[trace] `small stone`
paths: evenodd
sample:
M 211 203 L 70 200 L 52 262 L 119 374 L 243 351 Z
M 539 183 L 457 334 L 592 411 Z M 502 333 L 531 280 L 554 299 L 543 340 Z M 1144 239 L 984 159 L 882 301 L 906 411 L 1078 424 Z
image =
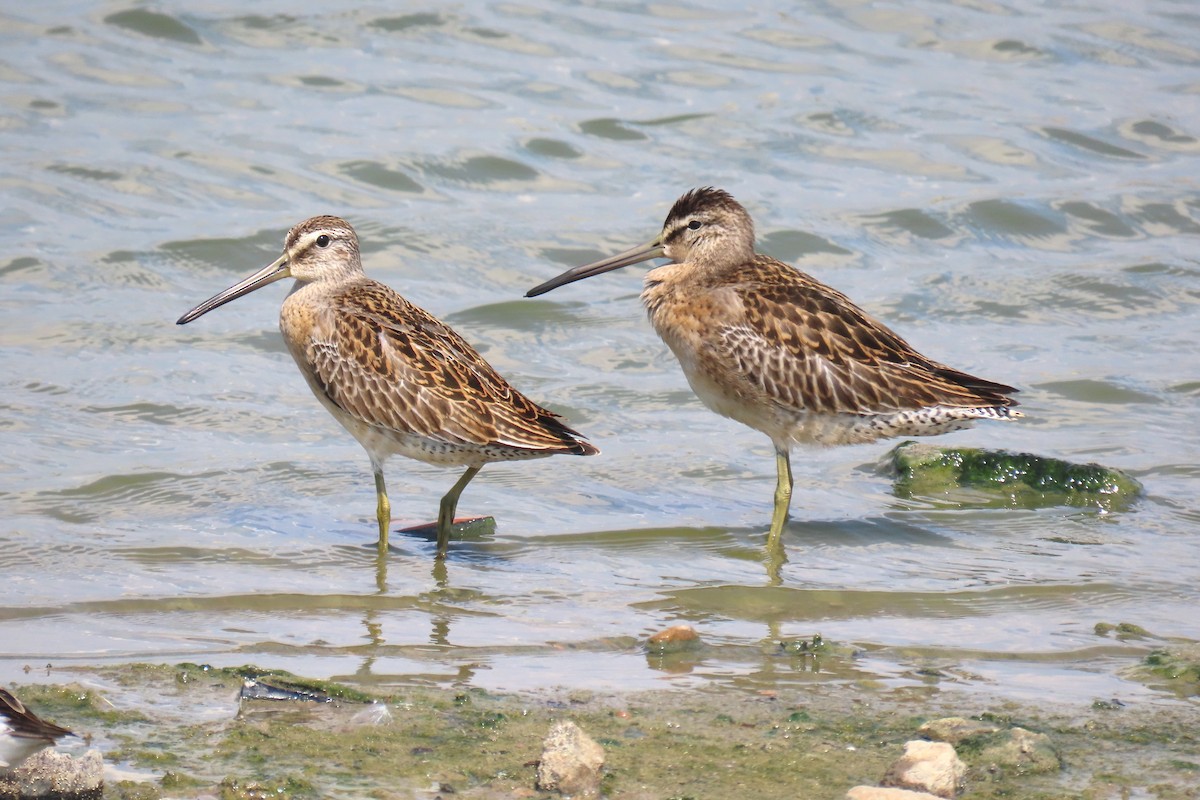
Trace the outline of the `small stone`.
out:
M 648 643 L 651 649 L 660 653 L 673 653 L 693 649 L 700 644 L 699 634 L 689 625 L 676 625 L 654 634 L 649 638 Z
M 563 795 L 586 797 L 598 797 L 604 758 L 604 750 L 572 721 L 561 721 L 552 727 L 544 742 L 542 755 L 537 771 L 537 788 L 543 791 L 555 791 Z
M 994 725 L 960 717 L 949 717 L 926 722 L 918 729 L 917 733 L 930 740 L 955 745 L 963 741 L 974 737 L 996 733 L 1000 729 Z
M 973 761 L 991 771 L 1006 769 L 1016 769 L 1023 773 L 1043 773 L 1056 771 L 1062 768 L 1061 760 L 1051 743 L 1047 735 L 1030 731 L 1019 727 L 1015 727 L 989 740 Z
M 0 797 L 41 797 L 51 795 L 72 800 L 82 800 L 102 797 L 104 764 L 98 750 L 90 750 L 78 759 L 51 749 L 46 749 L 35 754 L 24 761 L 20 767 L 5 772 L 0 769 Z
M 845 796 L 845 800 L 942 800 L 936 796 L 928 793 L 898 788 L 867 786 L 863 785 L 851 788 Z
M 895 787 L 930 793 L 942 798 L 954 798 L 961 789 L 966 773 L 966 766 L 957 756 L 953 747 L 949 743 L 914 740 L 906 743 L 904 755 L 891 766 L 881 782 L 884 787 Z

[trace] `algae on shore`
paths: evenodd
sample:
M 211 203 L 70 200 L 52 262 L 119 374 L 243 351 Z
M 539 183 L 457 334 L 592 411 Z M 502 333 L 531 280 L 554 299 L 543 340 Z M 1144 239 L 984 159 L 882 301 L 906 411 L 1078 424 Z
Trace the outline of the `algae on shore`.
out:
M 381 798 L 450 795 L 474 799 L 549 797 L 534 790 L 535 764 L 543 737 L 555 721 L 573 720 L 606 749 L 603 791 L 606 797 L 644 799 L 746 796 L 840 800 L 851 785 L 876 783 L 924 721 L 949 713 L 1048 734 L 1070 771 L 1031 775 L 1018 770 L 994 771 L 965 753 L 972 772 L 965 798 L 1106 798 L 1133 789 L 1164 800 L 1192 797 L 1200 734 L 1195 711 L 1066 709 L 1063 713 L 1005 703 L 995 708 L 969 694 L 879 691 L 839 684 L 774 692 L 660 691 L 630 694 L 562 693 L 495 695 L 477 689 L 418 686 L 349 686 L 327 681 L 314 682 L 251 667 L 232 669 L 135 665 L 91 670 L 83 678 L 91 688 L 28 686 L 18 690 L 30 703 L 59 722 L 91 733 L 109 761 L 146 775 L 146 783 L 114 783 L 105 789 L 108 798 L 296 798 L 352 795 Z M 246 675 L 273 682 L 285 681 L 337 699 L 322 702 L 237 700 Z

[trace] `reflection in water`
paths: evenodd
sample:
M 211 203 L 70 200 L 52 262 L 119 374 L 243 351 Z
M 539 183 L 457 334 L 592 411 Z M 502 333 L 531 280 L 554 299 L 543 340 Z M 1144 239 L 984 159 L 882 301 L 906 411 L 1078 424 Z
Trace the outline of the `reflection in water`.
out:
M 367 641 L 373 649 L 380 647 L 385 641 L 383 626 L 379 619 L 379 612 L 368 605 L 364 613 L 363 620 Z M 386 596 L 388 592 L 387 578 L 390 553 L 385 549 L 376 546 L 375 557 L 376 594 L 381 597 Z M 374 657 L 369 654 L 364 660 L 357 674 L 364 676 L 370 675 Z
M 429 643 L 440 646 L 449 646 L 450 620 L 449 615 L 435 610 L 431 615 L 431 631 L 429 637 Z M 436 588 L 432 595 L 436 598 L 449 588 L 449 577 L 446 559 L 439 559 L 434 561 L 431 571 L 431 575 Z
M 378 660 L 397 649 L 396 643 L 410 640 L 408 625 L 396 630 L 385 630 L 390 603 L 385 601 L 390 597 L 388 578 L 390 562 L 405 557 L 398 548 L 391 545 L 386 552 L 372 547 L 374 555 L 375 597 L 383 601 L 377 604 L 366 602 L 362 617 L 366 643 L 365 654 L 355 674 L 361 681 L 375 683 L 383 676 L 374 674 L 373 668 Z M 447 559 L 428 559 L 431 588 L 428 592 L 423 592 L 417 604 L 428 621 L 430 631 L 427 642 L 440 651 L 451 648 L 450 629 L 455 598 L 462 595 L 450 585 Z M 474 669 L 468 665 L 459 665 L 455 681 L 467 683 Z M 431 525 L 402 532 L 411 534 L 416 530 L 425 540 L 437 534 Z

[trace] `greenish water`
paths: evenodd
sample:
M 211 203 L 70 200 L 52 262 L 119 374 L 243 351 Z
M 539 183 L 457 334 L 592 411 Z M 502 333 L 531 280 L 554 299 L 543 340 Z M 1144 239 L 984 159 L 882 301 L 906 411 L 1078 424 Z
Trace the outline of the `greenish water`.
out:
M 1200 356 L 1200 191 L 1200 18 L 1191 4 L 918 3 L 654 4 L 343 5 L 324 13 L 284 3 L 25 7 L 0 13 L 0 196 L 7 242 L 0 260 L 0 510 L 0 679 L 25 678 L 23 668 L 126 661 L 268 663 L 301 674 L 388 685 L 418 682 L 489 689 L 706 687 L 755 690 L 822 681 L 866 680 L 1089 705 L 1097 696 L 1144 704 L 1188 703 L 1120 676 L 1153 645 L 1097 636 L 1095 623 L 1133 622 L 1162 637 L 1200 638 Z M 1148 494 L 1128 512 L 1067 508 L 994 508 L 896 496 L 874 466 L 890 444 L 795 454 L 797 487 L 780 586 L 771 586 L 761 559 L 775 470 L 766 438 L 703 409 L 639 308 L 640 267 L 530 301 L 522 293 L 564 269 L 650 238 L 676 195 L 704 183 L 727 188 L 755 214 L 761 248 L 840 288 L 936 359 L 1020 388 L 1025 421 L 943 436 L 944 442 L 1110 464 L 1138 478 Z M 284 287 L 271 287 L 179 329 L 180 313 L 275 258 L 289 226 L 318 212 L 345 215 L 360 231 L 367 271 L 453 325 L 520 389 L 562 413 L 604 451 L 600 457 L 488 466 L 464 494 L 459 513 L 495 515 L 496 529 L 455 544 L 443 575 L 433 569 L 431 541 L 397 535 L 387 565 L 376 564 L 373 487 L 365 453 L 312 399 L 275 330 Z M 387 468 L 398 525 L 429 521 L 453 473 L 396 459 Z M 780 667 L 772 642 L 816 633 L 861 651 L 851 670 L 828 674 Z M 632 643 L 677 622 L 694 625 L 709 647 L 685 669 L 663 669 Z

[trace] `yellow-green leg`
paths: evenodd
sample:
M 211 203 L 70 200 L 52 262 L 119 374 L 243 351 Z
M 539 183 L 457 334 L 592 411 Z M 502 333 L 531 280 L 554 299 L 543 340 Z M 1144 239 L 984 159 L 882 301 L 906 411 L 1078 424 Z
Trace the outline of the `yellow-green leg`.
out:
M 437 549 L 436 558 L 440 560 L 445 558 L 457 505 L 460 495 L 472 478 L 480 471 L 481 467 L 470 467 L 466 471 L 442 499 L 440 505 L 437 532 Z
M 790 464 L 790 454 L 788 448 L 776 446 L 777 484 L 774 497 L 774 507 L 771 526 L 768 539 L 768 546 L 773 549 L 780 548 L 783 529 L 788 517 L 793 485 L 793 479 Z
M 378 547 L 381 552 L 387 550 L 390 524 L 390 505 L 387 495 L 382 466 L 373 464 L 377 497 L 377 518 L 379 526 L 379 538 Z

